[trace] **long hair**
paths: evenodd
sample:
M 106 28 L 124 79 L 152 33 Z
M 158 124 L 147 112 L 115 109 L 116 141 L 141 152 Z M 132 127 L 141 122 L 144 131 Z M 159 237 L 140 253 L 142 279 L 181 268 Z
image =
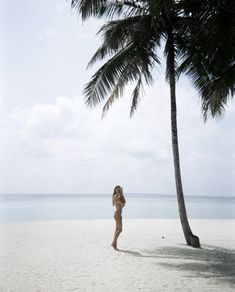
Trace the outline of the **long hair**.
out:
M 113 206 L 114 204 L 113 196 L 116 194 L 118 194 L 120 196 L 120 200 L 123 201 L 121 202 L 125 204 L 126 202 L 125 198 L 123 194 L 122 188 L 118 185 L 116 186 L 115 187 L 113 193 L 112 200 Z

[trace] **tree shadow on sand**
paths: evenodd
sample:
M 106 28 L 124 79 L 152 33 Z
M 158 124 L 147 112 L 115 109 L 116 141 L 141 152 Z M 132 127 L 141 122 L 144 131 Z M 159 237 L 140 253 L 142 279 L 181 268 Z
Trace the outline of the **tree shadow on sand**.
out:
M 232 250 L 210 245 L 204 245 L 203 248 L 198 249 L 194 249 L 190 247 L 186 246 L 162 247 L 151 250 L 146 249 L 139 252 L 128 250 L 120 250 L 120 252 L 126 253 L 132 256 L 146 258 L 154 258 L 163 260 L 155 264 L 162 266 L 166 268 L 173 269 L 184 271 L 191 272 L 190 277 L 213 278 L 221 281 L 225 281 L 231 284 L 235 284 L 235 250 Z

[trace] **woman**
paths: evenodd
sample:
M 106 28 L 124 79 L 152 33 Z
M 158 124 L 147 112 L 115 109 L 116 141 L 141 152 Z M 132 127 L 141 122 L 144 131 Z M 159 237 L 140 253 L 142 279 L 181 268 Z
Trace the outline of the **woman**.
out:
M 122 208 L 125 206 L 126 202 L 125 198 L 123 194 L 123 188 L 119 187 L 121 186 L 116 186 L 113 193 L 112 200 L 113 205 L 116 207 L 116 210 L 114 214 L 114 218 L 116 222 L 116 227 L 113 241 L 111 245 L 116 251 L 117 249 L 117 240 L 119 236 L 122 231 Z

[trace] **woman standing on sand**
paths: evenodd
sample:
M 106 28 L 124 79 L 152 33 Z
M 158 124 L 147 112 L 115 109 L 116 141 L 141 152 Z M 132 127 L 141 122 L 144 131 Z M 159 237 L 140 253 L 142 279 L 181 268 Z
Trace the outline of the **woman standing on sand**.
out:
M 112 200 L 113 205 L 116 207 L 116 210 L 114 214 L 114 218 L 116 222 L 116 227 L 113 241 L 111 245 L 116 251 L 117 249 L 117 240 L 119 236 L 122 231 L 122 208 L 125 206 L 126 202 L 125 198 L 123 194 L 123 188 L 119 186 L 116 186 L 113 193 Z

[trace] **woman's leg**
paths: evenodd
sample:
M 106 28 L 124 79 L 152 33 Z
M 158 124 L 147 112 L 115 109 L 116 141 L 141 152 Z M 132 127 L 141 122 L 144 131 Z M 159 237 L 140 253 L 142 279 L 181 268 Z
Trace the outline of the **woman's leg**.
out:
M 119 236 L 122 231 L 122 220 L 121 218 L 117 218 L 116 221 L 116 229 L 114 234 L 114 238 L 112 244 L 111 244 L 114 249 L 117 249 L 117 240 Z

